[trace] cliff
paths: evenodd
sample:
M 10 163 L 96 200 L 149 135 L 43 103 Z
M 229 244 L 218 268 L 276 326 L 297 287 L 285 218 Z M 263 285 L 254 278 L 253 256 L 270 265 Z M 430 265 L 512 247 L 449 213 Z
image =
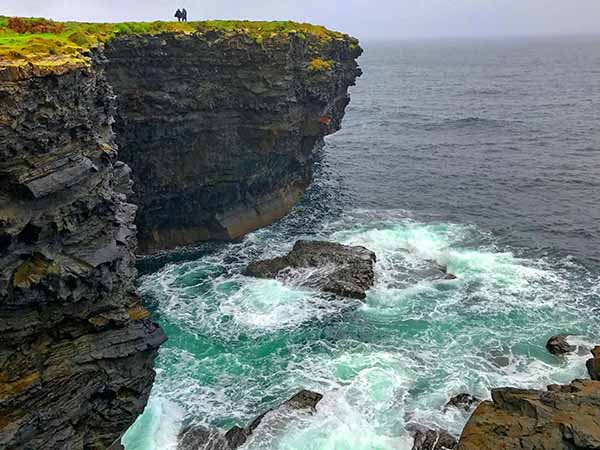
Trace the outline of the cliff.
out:
M 359 73 L 354 58 L 361 53 L 355 39 L 307 24 L 234 22 L 126 24 L 80 24 L 0 18 L 0 448 L 21 449 L 104 449 L 119 438 L 145 406 L 154 377 L 152 365 L 165 336 L 135 295 L 136 212 L 142 251 L 152 251 L 209 238 L 230 239 L 280 218 L 296 202 L 311 179 L 312 149 L 323 136 L 338 129 L 348 100 L 346 90 Z
M 349 99 L 347 92 L 359 73 L 355 60 L 361 51 L 354 41 L 346 36 L 328 39 L 313 34 L 291 33 L 258 39 L 249 34 L 212 31 L 187 35 L 171 34 L 117 39 L 106 45 L 105 54 L 110 62 L 106 68 L 107 77 L 117 94 L 117 112 L 115 128 L 121 156 L 132 168 L 136 187 L 134 201 L 139 207 L 137 220 L 140 251 L 146 253 L 211 239 L 230 240 L 269 224 L 285 215 L 300 198 L 311 181 L 314 148 L 325 136 L 339 129 Z

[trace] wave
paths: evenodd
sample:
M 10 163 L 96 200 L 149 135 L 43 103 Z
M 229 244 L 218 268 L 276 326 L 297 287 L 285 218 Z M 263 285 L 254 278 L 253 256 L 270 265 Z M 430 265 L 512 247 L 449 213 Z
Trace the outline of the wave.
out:
M 443 405 L 451 395 L 465 391 L 486 398 L 493 387 L 511 385 L 537 388 L 583 376 L 587 349 L 600 338 L 598 317 L 581 313 L 599 305 L 597 279 L 573 260 L 522 257 L 509 248 L 499 246 L 494 236 L 471 225 L 417 221 L 409 211 L 356 210 L 321 223 L 311 236 L 353 245 L 363 245 L 377 252 L 376 284 L 363 303 L 327 296 L 299 286 L 311 273 L 298 272 L 283 280 L 258 280 L 241 276 L 241 268 L 255 257 L 269 257 L 284 253 L 293 245 L 283 224 L 253 233 L 241 242 L 224 245 L 194 261 L 172 263 L 142 278 L 140 292 L 155 302 L 157 317 L 170 338 L 159 355 L 157 378 L 150 406 L 125 438 L 127 450 L 157 450 L 157 435 L 174 436 L 183 422 L 192 420 L 225 430 L 235 424 L 246 424 L 259 414 L 304 387 L 326 394 L 315 415 L 292 420 L 288 425 L 259 430 L 244 448 L 259 450 L 270 448 L 325 450 L 339 448 L 353 450 L 410 448 L 409 424 L 437 425 L 458 434 L 468 417 L 460 411 L 443 412 Z M 546 353 L 544 343 L 551 334 L 573 333 L 581 351 L 563 360 Z M 433 264 L 446 266 L 458 279 L 442 280 L 431 269 Z

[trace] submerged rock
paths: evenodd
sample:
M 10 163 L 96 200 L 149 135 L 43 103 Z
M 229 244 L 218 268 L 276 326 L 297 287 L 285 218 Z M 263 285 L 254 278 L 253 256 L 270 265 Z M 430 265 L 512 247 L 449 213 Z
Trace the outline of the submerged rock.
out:
M 307 390 L 302 390 L 278 406 L 268 410 L 255 419 L 246 427 L 235 426 L 223 435 L 218 430 L 210 429 L 200 426 L 193 426 L 186 429 L 179 435 L 178 450 L 232 450 L 242 446 L 258 427 L 262 423 L 263 419 L 272 413 L 286 409 L 295 410 L 307 410 L 312 413 L 323 396 L 322 394 Z
M 551 353 L 555 355 L 560 355 L 572 352 L 576 350 L 576 346 L 570 345 L 567 340 L 569 335 L 565 334 L 561 334 L 563 335 L 552 336 L 548 341 L 546 345 L 547 350 Z
M 366 292 L 374 283 L 374 264 L 376 257 L 374 253 L 364 247 L 356 246 L 348 246 L 336 243 L 319 241 L 307 241 L 301 240 L 296 242 L 291 252 L 285 256 L 251 263 L 244 271 L 245 275 L 261 278 L 277 278 L 295 269 L 321 269 L 304 280 L 302 284 L 328 292 L 347 297 L 361 299 L 366 298 Z
M 414 436 L 414 442 L 412 450 L 452 450 L 456 449 L 457 441 L 454 437 L 447 432 L 443 430 L 420 429 L 415 431 Z
M 494 389 L 492 393 L 492 401 L 484 401 L 477 408 L 464 429 L 457 450 L 466 450 L 597 450 L 600 446 L 600 382 L 588 380 L 576 380 L 568 385 L 550 385 L 547 391 L 508 388 Z
M 471 411 L 475 406 L 481 402 L 479 398 L 467 393 L 460 393 L 449 400 L 445 406 L 445 410 L 451 407 L 462 409 L 467 412 Z
M 586 362 L 586 366 L 591 379 L 596 381 L 600 381 L 600 346 L 597 346 L 591 351 L 594 357 Z

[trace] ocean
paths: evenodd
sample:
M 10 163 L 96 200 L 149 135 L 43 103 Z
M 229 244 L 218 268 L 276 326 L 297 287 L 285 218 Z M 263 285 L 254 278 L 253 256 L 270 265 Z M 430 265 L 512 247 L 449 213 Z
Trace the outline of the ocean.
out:
M 600 341 L 600 37 L 535 38 L 367 43 L 360 63 L 365 73 L 353 89 L 342 131 L 330 137 L 318 154 L 315 181 L 299 205 L 284 219 L 233 244 L 208 244 L 157 260 L 142 261 L 139 290 L 169 338 L 160 351 L 155 385 L 147 409 L 123 438 L 127 450 L 175 450 L 180 427 L 192 423 L 228 430 L 234 424 L 245 426 L 257 416 L 305 387 L 325 394 L 315 414 L 303 414 L 259 428 L 243 448 L 249 450 L 409 450 L 413 444 L 408 431 L 412 424 L 443 428 L 458 436 L 468 418 L 468 412 L 443 408 L 450 396 L 464 391 L 488 399 L 492 388 L 504 386 L 538 388 L 584 376 L 588 349 Z M 241 269 L 251 260 L 283 254 L 299 239 L 330 239 L 344 244 L 363 245 L 377 253 L 376 283 L 364 302 L 328 297 L 301 287 L 297 281 L 258 280 L 241 276 Z M 569 332 L 580 350 L 565 358 L 552 357 L 544 348 L 549 336 Z M 447 282 L 431 276 L 431 262 L 447 266 L 458 278 Z

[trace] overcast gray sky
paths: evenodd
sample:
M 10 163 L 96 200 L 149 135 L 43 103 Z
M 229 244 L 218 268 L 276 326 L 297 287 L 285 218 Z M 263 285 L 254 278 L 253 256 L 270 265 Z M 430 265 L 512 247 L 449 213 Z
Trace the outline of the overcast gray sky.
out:
M 176 7 L 185 7 L 188 11 L 190 20 L 221 18 L 280 20 L 289 19 L 322 24 L 334 29 L 350 33 L 362 39 L 464 36 L 479 36 L 557 34 L 577 34 L 600 33 L 600 0 L 0 0 L 0 15 L 42 16 L 60 20 L 67 19 L 89 21 L 169 20 Z

